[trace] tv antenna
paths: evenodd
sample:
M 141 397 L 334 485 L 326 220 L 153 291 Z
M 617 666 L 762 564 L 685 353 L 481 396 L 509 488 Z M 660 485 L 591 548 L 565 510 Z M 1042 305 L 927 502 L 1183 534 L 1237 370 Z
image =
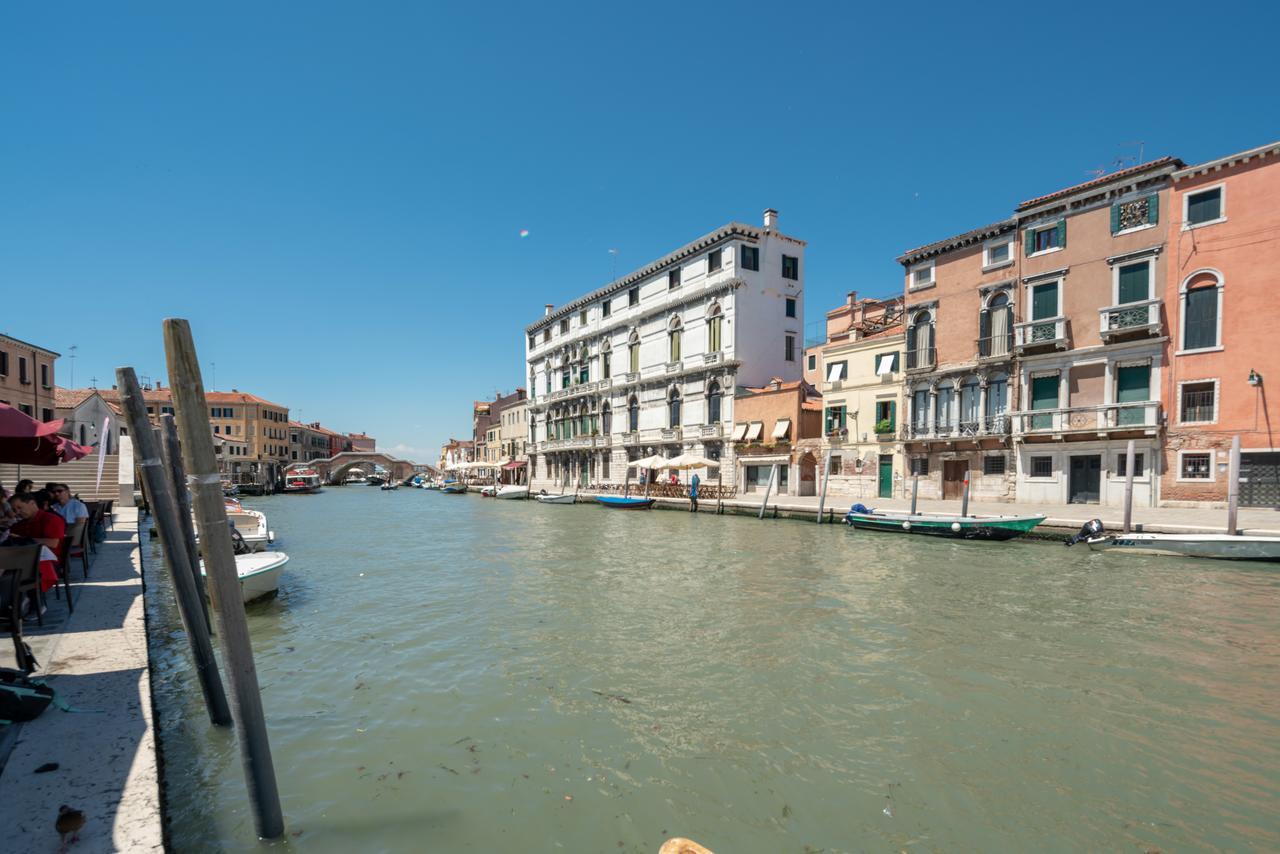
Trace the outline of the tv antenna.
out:
M 615 248 L 611 248 L 607 250 L 611 257 L 611 280 L 616 282 L 616 264 L 619 250 Z
M 74 377 L 76 353 L 78 349 L 78 345 L 71 345 L 69 348 L 70 372 L 70 388 L 75 388 Z

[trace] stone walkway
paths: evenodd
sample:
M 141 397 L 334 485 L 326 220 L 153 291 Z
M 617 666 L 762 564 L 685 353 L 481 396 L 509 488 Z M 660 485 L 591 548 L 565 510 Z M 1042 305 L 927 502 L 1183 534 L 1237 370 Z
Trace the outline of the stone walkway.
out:
M 87 820 L 74 853 L 163 851 L 159 781 L 152 714 L 137 511 L 128 506 L 117 511 L 114 526 L 92 562 L 88 580 L 81 580 L 79 562 L 72 569 L 75 612 L 69 615 L 66 601 L 50 596 L 44 627 L 28 628 L 28 639 L 42 668 L 34 676 L 46 679 L 64 701 L 85 713 L 67 713 L 50 706 L 37 720 L 0 730 L 0 803 L 5 817 L 4 850 L 19 852 L 57 852 L 60 840 L 54 828 L 59 805 L 67 804 L 86 813 Z M 0 666 L 14 666 L 12 645 L 6 636 L 0 639 Z M 35 774 L 37 767 L 57 762 L 57 770 Z

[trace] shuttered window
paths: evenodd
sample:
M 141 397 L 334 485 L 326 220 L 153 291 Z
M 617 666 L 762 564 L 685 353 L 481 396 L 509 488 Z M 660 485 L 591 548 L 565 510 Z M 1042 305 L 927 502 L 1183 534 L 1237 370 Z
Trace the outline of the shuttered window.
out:
M 1189 195 L 1187 199 L 1187 223 L 1193 225 L 1213 221 L 1222 217 L 1222 192 L 1221 187 Z
M 1116 399 L 1118 403 L 1131 403 L 1150 401 L 1150 365 L 1122 366 L 1117 369 L 1116 390 Z M 1131 406 L 1118 409 L 1117 423 L 1121 425 L 1143 425 L 1147 407 Z
M 1118 304 L 1122 305 L 1130 303 L 1145 301 L 1150 298 L 1150 263 L 1146 261 L 1120 267 L 1118 273 Z
M 1058 282 L 1052 282 L 1045 284 L 1038 285 L 1033 288 L 1032 301 L 1032 320 L 1043 320 L 1056 317 L 1058 313 Z
M 1218 312 L 1218 288 L 1214 286 L 1189 289 L 1185 296 L 1185 323 L 1183 349 L 1188 350 L 1207 348 L 1217 346 Z

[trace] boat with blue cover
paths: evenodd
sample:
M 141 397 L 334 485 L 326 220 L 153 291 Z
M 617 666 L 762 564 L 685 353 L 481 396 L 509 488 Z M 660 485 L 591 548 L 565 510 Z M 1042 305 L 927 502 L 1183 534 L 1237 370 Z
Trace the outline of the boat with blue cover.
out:
M 1043 514 L 1020 516 L 978 516 L 920 513 L 912 513 L 901 511 L 878 511 L 856 503 L 845 516 L 845 524 L 858 529 L 924 535 L 958 539 L 1010 540 L 1028 533 L 1046 519 Z
M 652 498 L 617 496 L 596 496 L 596 501 L 606 507 L 617 509 L 638 510 L 646 510 L 651 508 L 657 499 Z

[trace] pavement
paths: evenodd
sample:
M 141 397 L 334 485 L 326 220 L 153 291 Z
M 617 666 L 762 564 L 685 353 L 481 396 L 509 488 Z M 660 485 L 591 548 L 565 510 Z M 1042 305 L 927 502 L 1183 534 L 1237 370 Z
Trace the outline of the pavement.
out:
M 61 803 L 83 811 L 88 819 L 72 851 L 76 853 L 164 851 L 159 780 L 150 687 L 137 510 L 127 506 L 116 511 L 114 525 L 93 560 L 88 579 L 83 581 L 78 561 L 71 567 L 75 613 L 68 613 L 66 601 L 49 596 L 44 628 L 33 626 L 24 630 L 42 669 L 32 675 L 45 680 L 74 711 L 65 712 L 51 706 L 36 720 L 0 729 L 0 800 L 5 818 L 4 849 L 16 852 L 58 852 L 60 839 L 53 826 Z M 0 636 L 0 666 L 14 667 L 12 643 Z M 55 762 L 57 769 L 36 774 L 36 768 Z

